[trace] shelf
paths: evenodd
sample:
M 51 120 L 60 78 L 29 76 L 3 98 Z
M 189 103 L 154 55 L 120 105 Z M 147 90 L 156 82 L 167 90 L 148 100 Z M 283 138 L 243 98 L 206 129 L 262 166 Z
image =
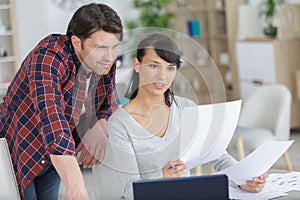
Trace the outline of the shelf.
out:
M 0 97 L 2 98 L 2 96 L 4 96 L 10 84 L 11 83 L 0 83 Z M 0 101 L 1 102 L 2 99 L 1 98 Z
M 227 11 L 223 8 L 217 9 L 219 8 L 213 8 L 215 9 L 210 9 L 211 12 L 225 12 Z
M 224 40 L 228 39 L 228 36 L 225 34 L 218 34 L 216 35 L 215 35 L 211 38 L 214 39 L 224 39 Z
M 229 69 L 230 68 L 230 64 L 218 64 L 219 67 L 225 68 Z
M 16 26 L 16 17 L 15 0 L 1 0 L 0 7 L 0 17 L 2 22 L 2 26 L 0 28 L 0 55 L 1 53 L 0 60 L 0 103 L 1 99 L 5 94 L 10 82 L 13 78 L 15 74 L 19 67 L 18 61 L 19 57 L 18 52 L 19 52 L 18 45 Z
M 13 35 L 13 31 L 9 30 L 8 31 L 1 33 L 0 32 L 0 36 L 12 36 Z
M 0 10 L 6 10 L 11 8 L 11 5 L 9 4 L 0 4 Z
M 10 83 L 0 83 L 0 103 L 2 103 L 3 102 L 3 98 L 5 95 Z
M 190 14 L 196 14 L 207 13 L 207 9 L 203 8 L 198 10 L 194 9 L 188 10 L 189 9 L 183 10 L 176 10 L 175 13 L 177 15 L 186 15 L 187 13 Z
M 219 69 L 225 85 L 229 85 L 224 78 L 228 72 L 234 75 L 236 74 L 236 64 L 229 59 L 231 58 L 235 58 L 235 47 L 237 23 L 238 6 L 244 4 L 244 0 L 178 0 L 178 2 L 182 4 L 184 8 L 189 8 L 191 9 L 182 10 L 178 9 L 178 3 L 175 5 L 174 14 L 176 16 L 173 29 L 180 31 L 188 35 L 194 35 L 198 36 L 197 32 L 200 32 L 201 37 L 190 37 L 203 46 L 212 60 Z M 235 77 L 230 85 L 229 97 L 234 99 L 239 97 L 238 88 L 238 83 Z M 220 54 L 223 52 L 228 52 L 229 62 L 220 62 Z M 197 53 L 191 52 L 190 62 L 197 63 L 199 60 Z M 189 44 L 181 44 L 181 48 L 185 51 L 192 51 L 189 46 Z M 197 30 L 199 25 L 199 31 Z M 199 23 L 194 23 L 194 21 Z
M 204 41 L 209 39 L 209 37 L 207 36 L 194 37 L 188 36 L 197 41 Z
M 11 62 L 15 62 L 15 57 L 13 56 L 8 56 L 4 57 L 0 57 L 0 63 L 6 63 Z

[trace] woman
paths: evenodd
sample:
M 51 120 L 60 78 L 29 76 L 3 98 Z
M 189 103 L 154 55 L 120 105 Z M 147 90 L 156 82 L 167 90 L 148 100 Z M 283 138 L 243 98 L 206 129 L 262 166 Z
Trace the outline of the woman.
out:
M 180 64 L 180 60 L 178 47 L 172 39 L 165 35 L 157 33 L 153 33 L 144 38 L 138 45 L 137 56 L 134 60 L 134 70 L 133 79 L 128 96 L 130 100 L 127 104 L 117 110 L 110 118 L 108 124 L 109 143 L 113 148 L 114 155 L 116 159 L 117 165 L 112 167 L 117 168 L 122 181 L 124 199 L 133 199 L 132 184 L 133 181 L 142 179 L 165 178 L 188 176 L 189 172 L 185 168 L 185 164 L 179 160 L 181 112 L 185 106 L 195 106 L 195 103 L 185 98 L 175 96 L 170 88 Z M 260 192 L 264 186 L 267 173 L 240 186 L 243 189 L 250 192 Z M 211 163 L 217 171 L 228 167 L 236 162 L 231 156 L 226 153 L 216 160 Z

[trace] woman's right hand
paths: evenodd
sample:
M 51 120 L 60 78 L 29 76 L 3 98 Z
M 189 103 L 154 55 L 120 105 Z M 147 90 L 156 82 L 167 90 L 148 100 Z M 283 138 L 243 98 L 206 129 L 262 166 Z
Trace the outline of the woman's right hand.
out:
M 172 178 L 181 177 L 181 176 L 183 172 L 186 168 L 185 163 L 180 160 L 173 160 L 171 161 L 170 161 L 164 166 L 162 170 L 163 174 L 163 178 Z

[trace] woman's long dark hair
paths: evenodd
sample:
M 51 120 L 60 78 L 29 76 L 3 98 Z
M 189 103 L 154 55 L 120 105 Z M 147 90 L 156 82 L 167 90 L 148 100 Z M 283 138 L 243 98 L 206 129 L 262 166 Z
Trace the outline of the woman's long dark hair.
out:
M 169 63 L 174 63 L 178 69 L 180 68 L 180 64 L 181 64 L 180 60 L 179 51 L 177 44 L 168 36 L 164 34 L 158 33 L 152 33 L 147 36 L 143 39 L 140 42 L 137 47 L 137 58 L 139 62 L 142 62 L 142 60 L 146 53 L 147 48 L 153 48 L 158 56 L 162 59 Z M 133 99 L 137 96 L 138 92 L 139 84 L 139 74 L 133 70 L 133 72 L 130 85 L 129 86 L 128 90 L 124 96 L 132 100 Z M 168 106 L 172 106 L 171 105 L 174 100 L 174 94 L 172 89 L 168 88 L 165 92 L 164 94 L 165 100 L 165 102 Z

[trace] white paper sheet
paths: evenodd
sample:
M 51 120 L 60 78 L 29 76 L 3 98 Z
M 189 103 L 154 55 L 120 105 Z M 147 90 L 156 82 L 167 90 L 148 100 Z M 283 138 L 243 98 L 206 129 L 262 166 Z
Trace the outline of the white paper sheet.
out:
M 187 169 L 190 169 L 198 165 L 209 162 L 220 157 L 225 151 L 232 138 L 238 121 L 241 105 L 241 100 L 228 102 L 197 106 L 197 108 L 193 107 L 188 107 L 183 110 L 182 120 L 181 143 L 181 159 L 186 165 Z
M 250 154 L 239 162 L 225 169 L 220 171 L 219 173 L 223 173 L 225 174 L 238 185 L 245 184 L 246 180 L 252 180 L 253 177 L 256 177 L 268 171 L 272 166 L 282 155 L 290 146 L 294 141 L 266 141 L 257 148 Z

